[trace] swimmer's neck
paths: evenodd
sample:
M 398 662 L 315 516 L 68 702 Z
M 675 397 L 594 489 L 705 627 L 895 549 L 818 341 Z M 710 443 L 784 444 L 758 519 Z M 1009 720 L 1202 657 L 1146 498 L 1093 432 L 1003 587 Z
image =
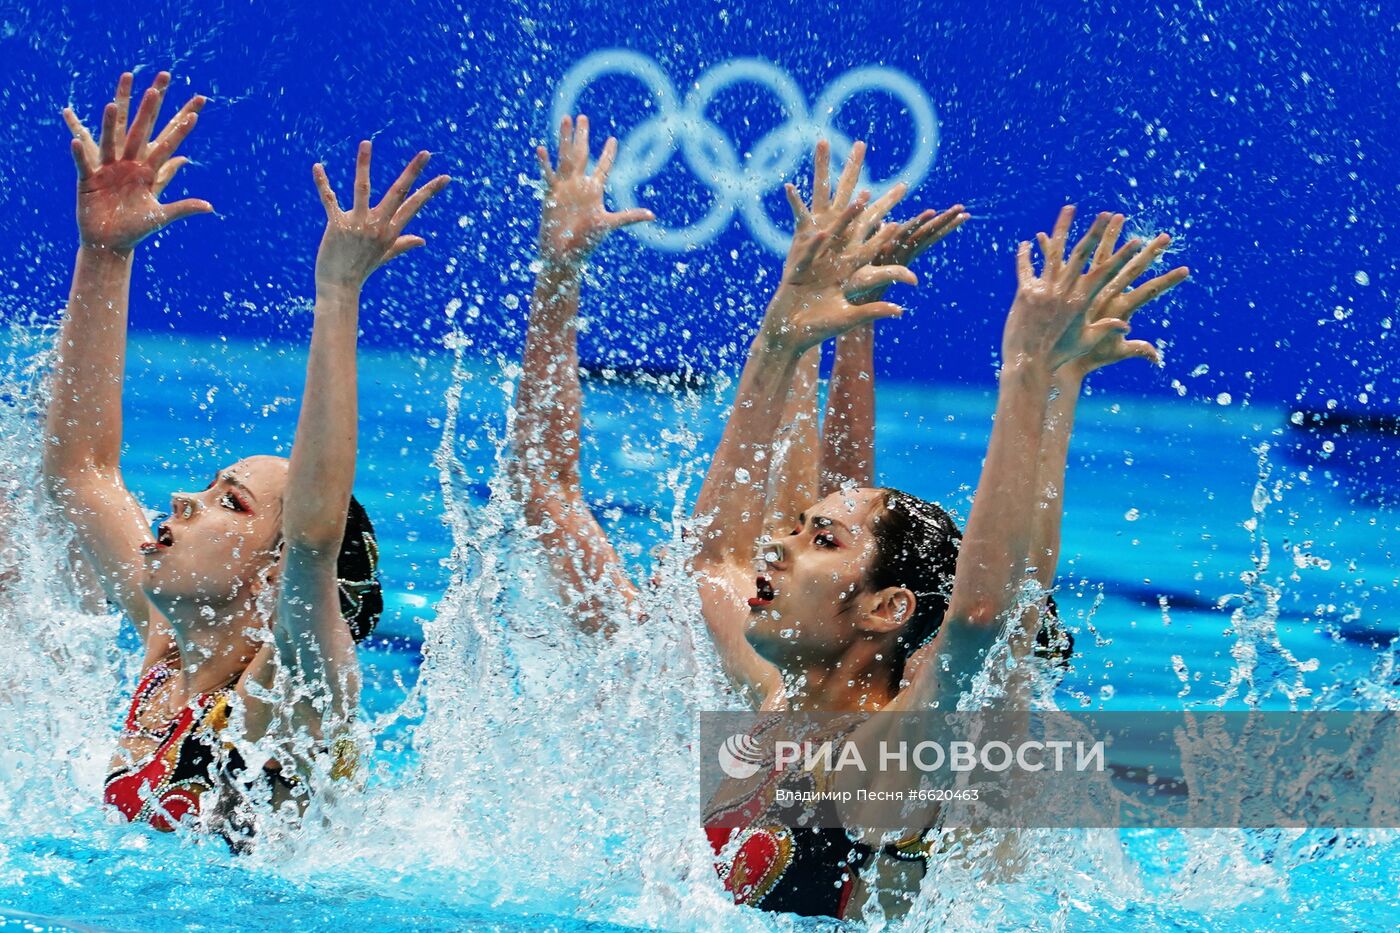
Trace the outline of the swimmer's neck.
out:
M 793 711 L 874 712 L 884 708 L 894 697 L 887 662 L 880 659 L 881 649 L 872 642 L 861 642 L 852 645 L 835 663 L 806 664 L 782 670 L 782 696 L 776 706 Z
M 179 656 L 179 668 L 188 695 L 192 696 L 220 689 L 235 681 L 250 665 L 260 646 L 259 641 L 248 636 L 249 631 L 262 632 L 268 628 L 268 621 L 252 599 L 231 605 L 212 606 L 187 600 L 159 600 L 154 595 L 151 602 L 167 619 Z

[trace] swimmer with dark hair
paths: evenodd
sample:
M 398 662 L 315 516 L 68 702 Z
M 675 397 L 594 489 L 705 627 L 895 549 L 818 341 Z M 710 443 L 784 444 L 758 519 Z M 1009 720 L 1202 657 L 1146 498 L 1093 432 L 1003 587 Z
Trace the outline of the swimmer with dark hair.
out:
M 829 178 L 829 147 L 817 146 L 811 205 L 787 186 L 796 229 L 777 292 L 768 306 L 739 381 L 735 403 L 694 510 L 701 527 L 694 561 L 704 619 L 723 667 L 736 691 L 759 709 L 844 713 L 955 708 L 997 642 L 1007 641 L 1018 660 L 1036 650 L 1048 607 L 1018 603 L 1028 573 L 1049 593 L 1057 563 L 1064 469 L 1078 389 L 1090 371 L 1130 358 L 1157 359 L 1155 346 L 1123 337 L 1134 312 L 1187 277 L 1184 267 L 1130 288 L 1171 242 L 1168 236 L 1117 246 L 1124 218 L 1101 214 L 1077 246 L 1067 246 L 1073 210 L 1066 207 L 1051 235 L 1039 236 L 1044 268 L 1034 273 L 1028 243 L 1018 253 L 1018 290 L 1004 329 L 998 411 L 966 532 L 939 506 L 903 492 L 874 486 L 871 324 L 903 313 L 883 296 L 890 284 L 918 282 L 907 264 L 968 219 L 960 205 L 894 225 L 884 219 L 905 193 L 901 184 L 877 200 L 856 191 L 864 148 L 858 143 L 833 190 Z M 582 495 L 579 462 L 581 406 L 575 324 L 585 260 L 605 235 L 621 226 L 652 219 L 649 211 L 607 212 L 603 186 L 617 151 L 610 138 L 590 174 L 586 118 L 561 127 L 557 167 L 540 148 L 545 188 L 540 227 L 540 265 L 517 398 L 513 460 L 528 521 L 542 534 L 554 577 L 583 630 L 609 632 L 619 605 L 636 611 L 639 593 Z M 807 915 L 856 919 L 873 892 L 887 916 L 908 910 L 939 838 L 921 831 L 893 843 L 869 845 L 840 828 L 791 828 L 772 818 L 773 770 L 760 768 L 752 783 L 726 784 L 704 815 L 722 880 L 737 904 Z M 814 456 L 816 349 L 830 338 L 839 341 L 821 453 Z M 863 744 L 882 738 L 866 723 L 848 737 Z
M 79 541 L 106 594 L 135 625 L 144 647 L 141 671 L 105 786 L 105 800 L 128 818 L 168 831 L 185 822 L 244 840 L 253 827 L 245 801 L 256 797 L 298 815 L 322 778 L 347 779 L 356 772 L 356 745 L 351 737 L 361 681 L 355 646 L 373 630 L 383 606 L 374 527 L 353 495 L 358 425 L 356 358 L 361 287 L 376 268 L 425 242 L 403 230 L 423 205 L 449 182 L 444 175 L 413 191 L 430 155 L 419 152 L 376 206 L 370 200 L 371 144 L 360 143 L 351 207 L 342 211 L 320 164 L 312 169 L 327 220 L 315 264 L 316 299 L 305 390 L 290 459 L 252 455 L 218 471 L 203 490 L 172 494 L 169 517 L 154 530 L 122 478 L 122 388 L 126 352 L 128 295 L 136 245 L 174 221 L 212 211 L 210 203 L 194 198 L 162 204 L 160 196 L 187 159 L 175 153 L 195 126 L 206 98 L 195 95 L 153 136 L 170 77 L 162 71 L 145 93 L 128 125 L 133 76 L 123 74 L 96 139 L 69 108 L 64 111 L 78 176 L 77 212 L 79 245 L 70 298 L 58 340 L 43 463 L 44 485 Z
M 1159 358 L 1152 343 L 1125 339 L 1129 319 L 1141 306 L 1187 278 L 1184 267 L 1129 288 L 1171 242 L 1165 235 L 1116 247 L 1125 218 L 1102 213 L 1073 250 L 1067 244 L 1074 209 L 1064 209 L 1051 235 L 1039 235 L 1044 269 L 1033 271 L 1028 243 L 1018 251 L 1018 290 L 1004 329 L 997 413 L 967 529 L 962 532 L 943 508 L 901 491 L 872 486 L 873 388 L 859 382 L 869 362 L 856 360 L 844 374 L 839 347 L 820 472 L 827 494 L 798 513 L 786 534 L 753 540 L 775 525 L 769 494 L 781 494 L 792 480 L 768 481 L 783 411 L 806 352 L 832 336 L 840 340 L 875 318 L 898 316 L 871 281 L 914 283 L 907 267 L 872 274 L 873 263 L 897 263 L 915 251 L 899 245 L 908 226 L 876 228 L 865 195 L 849 200 L 854 178 L 830 200 L 819 176 L 810 208 L 788 187 L 798 227 L 781 283 L 749 354 L 729 423 L 697 502 L 696 515 L 711 517 L 697 560 L 705 619 L 732 681 L 763 709 L 851 714 L 956 709 L 997 644 L 1005 641 L 1017 662 L 1002 703 L 1025 709 L 1025 658 L 1033 652 L 1054 658 L 1065 650 L 1047 603 L 1058 557 L 1065 463 L 1079 388 L 1089 372 L 1122 360 Z M 841 827 L 795 828 L 779 818 L 772 770 L 762 769 L 752 781 L 728 781 L 708 806 L 705 819 L 726 886 L 737 903 L 806 915 L 858 919 L 870 903 L 887 917 L 907 912 L 943 834 L 921 828 L 895 840 L 868 840 Z M 875 761 L 879 741 L 924 741 L 928 735 L 888 735 L 888 729 L 925 722 L 918 717 L 889 717 L 856 723 L 842 736 Z M 1022 587 L 1029 575 L 1046 595 L 1034 605 L 1022 606 Z M 860 826 L 859 813 L 839 811 L 843 826 Z M 913 826 L 936 826 L 934 805 Z M 891 244 L 884 253 L 868 248 L 884 235 Z

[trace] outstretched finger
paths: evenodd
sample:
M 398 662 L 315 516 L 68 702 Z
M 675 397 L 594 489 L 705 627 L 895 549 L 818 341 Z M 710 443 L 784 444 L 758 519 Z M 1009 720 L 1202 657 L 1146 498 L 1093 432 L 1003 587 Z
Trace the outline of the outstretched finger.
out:
M 1090 270 L 1086 277 L 1090 298 L 1096 297 L 1103 289 L 1143 248 L 1143 241 L 1138 238 L 1132 238 L 1113 254 L 1105 264 Z
M 164 224 L 193 215 L 213 212 L 213 207 L 209 202 L 201 199 L 190 198 L 160 206 L 161 222 Z
M 1182 266 L 1155 278 L 1125 295 L 1127 306 L 1125 317 L 1130 317 L 1143 305 L 1159 297 L 1183 282 L 1190 276 L 1189 267 Z
M 1161 354 L 1158 348 L 1149 341 L 1141 340 L 1125 341 L 1123 346 L 1125 358 L 1137 358 L 1144 359 L 1155 365 L 1161 365 Z
M 100 158 L 102 164 L 107 164 L 116 161 L 118 150 L 118 106 L 114 103 L 109 103 L 104 107 L 102 127 L 99 144 Z
M 830 203 L 830 143 L 824 139 L 817 142 L 814 152 L 813 165 L 812 210 L 819 212 L 825 210 Z
M 96 172 L 98 168 L 97 164 L 92 160 L 92 155 L 80 139 L 75 138 L 70 141 L 70 147 L 77 171 L 80 179 L 86 179 Z
M 862 292 L 886 288 L 892 284 L 899 283 L 914 286 L 918 285 L 918 278 L 913 271 L 904 266 L 896 265 L 867 265 L 856 271 L 848 280 L 848 293 Z
M 574 169 L 574 148 L 573 144 L 574 132 L 574 124 L 571 116 L 565 116 L 561 121 L 559 134 L 557 172 L 558 174 L 569 175 Z
M 803 202 L 794 184 L 788 183 L 783 188 L 798 228 L 814 223 L 811 213 Z
M 1029 241 L 1021 241 L 1018 246 L 1016 255 L 1017 275 L 1019 284 L 1026 285 L 1036 277 L 1031 260 L 1031 245 Z
M 152 192 L 157 198 L 165 190 L 178 172 L 189 160 L 185 157 L 177 157 L 167 162 L 157 170 Z
M 418 213 L 428 200 L 440 193 L 451 181 L 450 176 L 444 174 L 436 177 L 423 186 L 410 197 L 404 203 L 393 216 L 392 223 L 397 230 L 402 230 L 413 217 Z
M 638 223 L 654 221 L 655 217 L 654 213 L 648 209 L 637 208 L 606 214 L 606 222 L 609 229 L 618 229 Z
M 848 330 L 878 321 L 902 316 L 904 309 L 900 306 L 891 302 L 883 301 L 877 301 L 855 306 L 858 313 L 854 315 Z
M 961 205 L 956 205 L 922 226 L 914 232 L 912 239 L 913 246 L 916 252 L 920 252 L 935 244 L 953 232 L 971 217 Z
M 207 102 L 207 98 L 201 95 L 195 95 L 181 107 L 152 142 L 146 154 L 148 164 L 159 165 L 155 155 L 161 152 L 165 153 L 162 160 L 170 155 L 188 133 L 193 124 L 187 124 L 188 118 L 199 113 Z M 170 142 L 172 138 L 176 139 L 175 143 Z
M 123 152 L 123 159 L 139 159 L 150 141 L 157 117 L 170 81 L 170 73 L 161 71 L 142 97 L 135 117 L 127 136 Z
M 112 140 L 114 155 L 124 149 L 126 131 L 129 120 L 129 113 L 130 97 L 134 79 L 133 73 L 125 72 L 120 76 L 112 103 L 116 106 L 116 120 Z
M 1064 264 L 1064 252 L 1070 239 L 1070 224 L 1074 223 L 1074 205 L 1066 205 L 1060 209 L 1060 214 L 1054 222 L 1054 227 L 1049 236 L 1040 242 L 1040 249 L 1046 259 L 1046 273 L 1057 272 Z
M 537 161 L 540 163 L 542 177 L 547 184 L 553 182 L 555 175 L 553 167 L 546 147 L 541 145 L 536 148 Z
M 328 217 L 341 212 L 338 200 L 330 184 L 326 173 L 323 164 L 318 162 L 312 168 L 314 182 Z
M 908 187 L 904 182 L 898 182 L 889 191 L 869 205 L 860 218 L 857 233 L 859 239 L 867 238 L 881 223 L 891 210 L 907 193 Z
M 1104 294 L 1111 296 L 1117 295 L 1127 290 L 1133 281 L 1143 273 L 1170 244 L 1171 238 L 1165 234 L 1159 234 L 1137 255 L 1124 266 L 1121 271 L 1110 280 L 1104 289 Z
M 867 147 L 863 141 L 858 141 L 853 144 L 848 160 L 843 168 L 831 206 L 843 208 L 848 204 L 858 184 L 865 154 Z
M 856 262 L 862 264 L 878 262 L 881 256 L 885 254 L 895 246 L 901 228 L 897 224 L 888 223 L 882 225 L 874 234 L 864 238 L 863 242 L 852 253 L 852 259 Z
M 418 153 L 405 167 L 400 175 L 388 190 L 376 209 L 392 216 L 404 202 L 432 155 L 426 149 Z
M 94 161 L 98 156 L 97 144 L 86 127 L 71 108 L 65 107 L 62 112 L 62 116 L 75 141 L 79 141 Z
M 370 172 L 372 157 L 372 144 L 370 140 L 362 140 L 358 148 L 353 192 L 352 213 L 367 213 L 369 209 L 369 203 L 371 190 L 370 179 Z
M 610 136 L 606 141 L 595 168 L 594 176 L 600 184 L 605 184 L 614 164 L 618 149 L 618 143 L 616 138 Z
M 409 251 L 423 246 L 427 243 L 422 237 L 413 235 L 400 235 L 386 252 L 379 263 L 380 266 Z
M 1107 261 L 1117 247 L 1117 241 L 1121 233 L 1126 219 L 1124 215 L 1120 213 L 1112 216 L 1095 252 L 1092 263 L 1095 267 Z
M 1096 248 L 1103 237 L 1112 215 L 1106 212 L 1099 214 L 1087 232 L 1076 245 L 1066 261 L 1067 268 L 1074 274 L 1080 274 L 1084 269 L 1090 255 Z
M 577 119 L 575 126 L 574 143 L 574 163 L 580 172 L 585 172 L 589 161 L 590 145 L 590 124 L 586 115 L 580 114 Z
M 177 121 L 172 122 L 149 149 L 146 156 L 146 164 L 157 167 L 163 164 L 183 142 L 196 125 L 199 116 L 197 108 L 189 110 Z M 202 106 L 203 98 L 197 98 Z

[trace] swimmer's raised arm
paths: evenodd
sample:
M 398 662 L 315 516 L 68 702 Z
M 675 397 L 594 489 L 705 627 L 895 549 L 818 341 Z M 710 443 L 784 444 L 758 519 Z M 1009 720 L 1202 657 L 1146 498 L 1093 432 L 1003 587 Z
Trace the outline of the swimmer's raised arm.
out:
M 122 386 L 125 366 L 128 300 L 134 249 L 139 242 L 175 220 L 213 210 L 208 202 L 193 198 L 162 204 L 159 196 L 186 160 L 173 154 L 193 128 L 206 98 L 195 95 L 153 140 L 151 136 L 171 75 L 161 71 L 143 97 L 129 128 L 127 123 L 133 77 L 129 72 L 120 77 L 114 101 L 106 105 L 97 141 L 70 108 L 62 112 L 72 135 L 71 150 L 78 174 L 77 214 L 79 245 L 69 302 L 59 335 L 47 420 L 43 462 L 44 484 L 70 522 L 107 595 L 125 611 L 141 633 L 149 662 L 174 648 L 167 625 L 139 587 L 143 567 L 140 546 L 153 540 L 145 514 L 124 484 L 120 467 L 122 440 Z
M 1083 355 L 1056 369 L 1052 381 L 1054 398 L 1049 403 L 1037 470 L 1038 507 L 1033 510 L 1034 519 L 1029 561 L 1040 589 L 1048 592 L 1053 585 L 1059 556 L 1066 464 L 1079 396 L 1084 379 L 1094 371 L 1124 360 L 1141 359 L 1160 364 L 1158 348 L 1146 340 L 1126 340 L 1122 332 L 1112 331 Z M 1115 320 L 1127 323 L 1140 308 L 1186 280 L 1190 271 L 1180 266 L 1131 289 L 1131 283 L 1147 270 L 1171 245 L 1171 236 L 1162 233 L 1153 239 L 1099 292 L 1085 317 L 1088 322 Z M 1107 265 L 1116 249 L 1125 219 L 1121 213 L 1112 216 L 1092 260 L 1095 266 Z M 1022 621 L 1025 634 L 1034 639 L 1040 622 L 1040 606 L 1030 608 Z
M 352 631 L 342 616 L 339 586 L 359 581 L 337 581 L 337 570 L 356 467 L 358 423 L 357 345 L 361 288 L 372 271 L 425 242 L 403 230 L 427 201 L 448 185 L 448 175 L 438 176 L 416 191 L 412 190 L 430 155 L 422 151 L 411 161 L 377 206 L 371 206 L 371 142 L 359 146 L 351 208 L 342 211 L 321 164 L 313 166 L 313 175 L 328 221 L 316 256 L 314 317 L 305 387 L 291 455 L 282 509 L 281 584 L 273 634 L 273 651 L 262 650 L 238 686 L 247 703 L 246 736 L 255 741 L 263 736 L 276 710 L 256 697 L 276 685 L 272 660 L 290 674 L 295 695 L 288 697 L 294 725 L 317 736 L 347 721 L 358 699 L 359 673 Z M 250 682 L 263 689 L 249 691 Z
M 742 371 L 732 411 L 698 497 L 694 513 L 709 523 L 701 535 L 696 561 L 704 590 L 719 586 L 734 590 L 733 581 L 747 577 L 754 544 L 764 527 L 773 439 L 781 422 L 783 407 L 804 353 L 849 328 L 902 313 L 896 305 L 881 301 L 855 306 L 845 296 L 851 291 L 896 281 L 916 284 L 917 278 L 905 267 L 869 265 L 897 229 L 880 223 L 903 191 L 897 190 L 872 206 L 866 192 L 842 209 L 817 218 L 803 203 L 791 184 L 786 193 L 798 223 L 777 292 L 769 306 Z M 749 609 L 731 593 L 701 592 L 706 621 L 728 675 L 737 685 L 761 697 L 770 694 L 777 671 L 758 656 L 743 636 Z
M 849 331 L 837 337 L 825 417 L 822 429 L 820 498 L 845 486 L 868 487 L 875 485 L 875 417 L 874 326 L 866 325 Z M 875 260 L 876 266 L 889 264 L 908 267 L 924 252 L 955 230 L 970 217 L 959 203 L 942 212 L 925 211 L 899 226 L 891 241 Z M 858 304 L 882 300 L 889 286 L 881 286 L 849 295 L 852 302 Z
M 1038 235 L 1045 265 L 1038 276 L 1032 268 L 1029 243 L 1022 243 L 1017 254 L 1018 289 L 1004 329 L 998 399 L 992 433 L 958 560 L 952 593 L 943 624 L 926 651 L 948 662 L 924 664 L 891 708 L 922 709 L 933 703 L 951 709 L 981 667 L 987 651 L 1004 632 L 1008 613 L 1015 607 L 1026 575 L 1036 532 L 1036 514 L 1041 498 L 1037 466 L 1044 439 L 1049 397 L 1056 371 L 1088 353 L 1109 336 L 1127 331 L 1127 323 L 1115 317 L 1092 319 L 1087 316 L 1097 297 L 1143 248 L 1136 238 L 1108 256 L 1095 252 L 1111 218 L 1102 213 L 1081 241 L 1067 254 L 1067 238 L 1074 211 L 1069 206 L 1061 212 L 1052 236 Z M 1092 256 L 1100 259 L 1084 269 Z
M 539 268 L 530 310 L 512 441 L 513 468 L 521 487 L 527 522 L 541 530 L 541 540 L 557 579 L 579 603 L 578 625 L 591 632 L 610 625 L 603 602 L 594 595 L 601 585 L 631 601 L 636 592 L 616 552 L 583 497 L 579 460 L 582 402 L 577 345 L 577 319 L 584 268 L 590 254 L 610 231 L 654 218 L 648 209 L 608 212 L 603 203 L 604 186 L 617 152 L 617 141 L 609 137 L 593 172 L 588 173 L 589 125 L 584 115 L 577 122 L 565 117 L 561 127 L 557 165 L 552 165 L 545 146 L 537 150 L 545 187 L 539 233 Z

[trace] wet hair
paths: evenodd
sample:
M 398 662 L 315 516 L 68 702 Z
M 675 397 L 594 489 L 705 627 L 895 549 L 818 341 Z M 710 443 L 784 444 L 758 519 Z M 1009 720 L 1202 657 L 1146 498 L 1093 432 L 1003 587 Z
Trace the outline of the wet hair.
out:
M 865 586 L 872 593 L 895 586 L 910 590 L 916 597 L 915 613 L 897 634 L 893 660 L 893 681 L 896 687 L 902 682 L 907 659 L 934 637 L 942 624 L 948 608 L 963 533 L 943 508 L 896 489 L 888 488 L 884 491 L 884 510 L 872 520 L 872 533 L 877 548 Z M 1067 665 L 1073 650 L 1073 636 L 1060 625 L 1053 597 L 1049 597 L 1045 618 L 1036 637 L 1035 655 L 1053 660 L 1062 667 Z
M 341 613 L 357 643 L 369 636 L 376 626 L 383 610 L 383 594 L 378 572 L 379 551 L 373 526 L 363 506 L 352 496 L 349 502 L 345 531 L 337 561 L 337 585 Z

